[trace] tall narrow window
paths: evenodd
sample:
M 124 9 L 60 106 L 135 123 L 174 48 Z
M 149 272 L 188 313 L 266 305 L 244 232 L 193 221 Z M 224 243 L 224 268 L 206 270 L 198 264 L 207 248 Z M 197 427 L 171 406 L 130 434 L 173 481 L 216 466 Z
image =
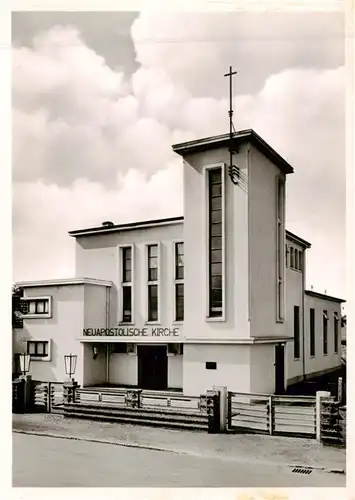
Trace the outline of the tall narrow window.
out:
M 324 310 L 323 313 L 323 354 L 326 355 L 328 354 L 328 315 L 326 310 Z
M 299 306 L 294 306 L 294 356 L 295 360 L 300 358 L 300 329 Z
M 159 262 L 158 251 L 158 244 L 148 245 L 148 321 L 158 321 L 159 315 L 158 298 L 159 294 L 158 285 L 158 266 Z
M 278 177 L 277 182 L 277 230 L 277 239 L 276 243 L 277 251 L 277 321 L 284 321 L 284 283 L 285 251 L 284 226 L 284 183 L 282 179 Z
M 303 271 L 304 254 L 304 250 L 303 250 L 299 252 L 299 270 L 302 271 Z
M 338 354 L 339 336 L 339 318 L 336 312 L 334 314 L 334 353 Z
M 184 319 L 184 262 L 184 243 L 180 242 L 175 244 L 175 276 L 174 283 L 175 305 L 175 321 L 183 321 Z
M 316 309 L 312 308 L 310 310 L 310 356 L 315 356 L 315 310 Z
M 122 314 L 122 322 L 127 323 L 132 323 L 132 247 L 123 247 L 122 250 Z
M 291 246 L 290 251 L 290 268 L 294 268 L 294 247 Z
M 209 317 L 222 317 L 223 313 L 223 260 L 222 249 L 223 227 L 223 214 L 222 177 L 222 168 L 216 168 L 208 171 L 209 225 Z

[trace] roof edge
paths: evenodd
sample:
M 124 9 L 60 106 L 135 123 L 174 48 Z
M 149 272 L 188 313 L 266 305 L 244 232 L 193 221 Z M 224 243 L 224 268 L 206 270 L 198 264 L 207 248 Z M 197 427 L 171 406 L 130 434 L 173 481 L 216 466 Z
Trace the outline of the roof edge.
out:
M 294 172 L 293 167 L 274 149 L 258 134 L 252 129 L 245 129 L 234 133 L 232 139 L 237 142 L 248 140 L 271 161 L 285 174 L 290 174 Z M 172 145 L 173 151 L 181 156 L 195 152 L 210 149 L 227 146 L 230 139 L 230 134 L 222 134 L 224 135 L 219 135 Z
M 315 292 L 312 290 L 305 290 L 305 294 L 313 297 L 327 300 L 339 303 L 345 303 L 346 301 L 347 300 L 331 296 L 317 292 Z
M 82 277 L 84 278 L 69 278 L 63 279 L 41 280 L 29 281 L 17 282 L 15 283 L 17 287 L 24 288 L 40 287 L 49 286 L 54 286 L 77 285 L 82 285 L 89 284 L 101 286 L 111 287 L 114 282 L 93 278 Z
M 300 244 L 306 248 L 311 248 L 311 243 L 301 238 L 295 234 L 287 230 L 286 231 L 286 237 L 288 237 L 296 242 Z
M 109 233 L 120 231 L 132 230 L 152 227 L 156 226 L 160 226 L 180 223 L 184 220 L 184 216 L 175 217 L 160 219 L 156 219 L 145 221 L 134 222 L 128 223 L 109 226 L 100 226 L 69 231 L 68 234 L 73 237 L 83 236 L 96 234 Z

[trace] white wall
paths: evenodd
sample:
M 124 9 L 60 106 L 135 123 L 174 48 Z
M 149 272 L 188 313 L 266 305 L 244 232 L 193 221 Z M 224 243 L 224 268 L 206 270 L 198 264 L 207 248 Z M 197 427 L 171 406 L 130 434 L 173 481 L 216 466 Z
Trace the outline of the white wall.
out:
M 287 336 L 294 337 L 294 306 L 299 306 L 299 324 L 300 346 L 300 357 L 297 359 L 294 358 L 294 340 L 287 342 L 286 351 L 287 363 L 286 361 L 287 373 L 287 380 L 292 380 L 296 377 L 302 376 L 303 372 L 303 293 L 303 272 L 287 267 L 286 272 L 286 326 Z M 298 250 L 302 250 L 301 246 L 292 241 L 292 246 Z
M 106 328 L 106 300 L 107 288 L 103 286 L 92 285 L 90 284 L 85 284 L 84 291 L 84 328 Z
M 174 270 L 174 241 L 183 241 L 183 226 L 181 222 L 166 226 L 148 228 L 77 238 L 76 243 L 76 276 L 88 276 L 113 281 L 114 285 L 110 290 L 110 327 L 115 327 L 120 323 L 121 317 L 119 309 L 121 289 L 119 275 L 119 245 L 134 245 L 134 271 L 133 294 L 134 311 L 133 326 L 143 328 L 147 323 L 147 316 L 146 245 L 160 242 L 161 269 L 160 292 L 160 312 L 159 325 L 165 328 L 174 328 L 174 286 L 173 282 Z M 183 334 L 183 324 L 178 324 L 181 337 Z
M 341 330 L 340 326 L 341 320 L 341 304 L 330 300 L 313 297 L 306 295 L 305 300 L 305 353 L 306 375 L 315 372 L 329 371 L 341 365 Z M 310 331 L 309 312 L 310 308 L 315 308 L 315 356 L 311 358 L 309 349 L 310 341 Z M 326 310 L 329 318 L 328 325 L 328 355 L 323 355 L 323 310 Z M 338 314 L 339 319 L 338 332 L 338 353 L 334 353 L 334 311 Z
M 168 356 L 168 388 L 183 388 L 183 355 L 176 355 L 174 356 Z
M 183 389 L 184 394 L 197 396 L 211 389 L 213 385 L 227 386 L 229 391 L 249 392 L 250 386 L 250 347 L 246 345 L 228 345 L 184 344 Z M 205 365 L 206 361 L 217 362 L 217 370 L 208 370 Z
M 228 149 L 224 148 L 205 152 L 188 155 L 184 160 L 184 221 L 185 267 L 186 272 L 185 285 L 185 312 L 184 331 L 187 338 L 223 338 L 227 339 L 249 337 L 248 306 L 248 243 L 247 220 L 247 193 L 239 186 L 235 186 L 229 178 L 225 166 L 225 229 L 226 241 L 225 270 L 225 321 L 206 321 L 207 311 L 208 276 L 207 241 L 208 227 L 206 223 L 206 184 L 203 172 L 205 166 L 224 162 L 228 165 L 229 159 Z M 241 168 L 244 176 L 247 176 L 246 147 L 242 145 L 236 161 Z
M 83 344 L 83 351 L 84 355 L 83 362 L 83 380 L 82 385 L 86 386 L 90 385 L 101 384 L 106 382 L 106 346 L 102 344 L 97 346 L 99 352 L 97 357 L 93 360 L 93 352 L 91 343 Z
M 250 272 L 251 294 L 251 335 L 256 337 L 265 336 L 285 336 L 286 331 L 285 323 L 277 323 L 276 295 L 277 285 L 277 259 L 276 255 L 277 245 L 276 232 L 277 224 L 276 200 L 277 202 L 276 177 L 285 175 L 255 148 L 251 147 L 250 161 L 251 165 L 250 178 L 250 215 L 249 219 L 250 229 Z
M 138 356 L 129 354 L 119 353 L 111 353 L 109 359 L 109 383 L 114 384 L 126 385 L 133 386 L 137 385 L 138 381 Z
M 250 392 L 273 394 L 275 390 L 275 344 L 264 344 L 256 345 L 258 344 L 250 346 L 250 357 L 251 361 L 250 374 Z
M 84 317 L 84 285 L 68 285 L 64 286 L 56 286 L 34 287 L 24 289 L 24 297 L 52 296 L 52 318 L 23 319 L 23 329 L 17 329 L 14 333 L 14 353 L 26 352 L 26 340 L 40 341 L 49 339 L 51 343 L 51 360 L 31 360 L 30 374 L 34 380 L 59 382 L 66 379 L 64 360 L 64 355 L 71 353 L 78 355 L 75 377 L 82 384 L 83 361 L 82 346 L 76 339 L 81 335 Z

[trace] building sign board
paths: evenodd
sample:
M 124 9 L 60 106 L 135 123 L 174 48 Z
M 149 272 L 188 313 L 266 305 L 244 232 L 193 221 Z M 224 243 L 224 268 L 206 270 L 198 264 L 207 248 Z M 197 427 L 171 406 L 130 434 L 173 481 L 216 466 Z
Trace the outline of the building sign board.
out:
M 154 327 L 136 328 L 117 327 L 113 328 L 89 328 L 83 329 L 83 336 L 84 336 L 119 337 L 172 337 L 179 336 L 179 328 L 170 328 Z

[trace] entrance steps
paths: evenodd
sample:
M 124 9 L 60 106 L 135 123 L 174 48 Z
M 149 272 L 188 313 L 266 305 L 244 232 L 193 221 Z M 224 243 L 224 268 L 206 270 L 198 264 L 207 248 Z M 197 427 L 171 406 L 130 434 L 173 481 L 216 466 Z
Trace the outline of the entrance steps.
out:
M 207 415 L 196 413 L 185 413 L 178 410 L 166 409 L 163 410 L 140 408 L 121 407 L 105 405 L 85 403 L 66 403 L 64 406 L 64 417 L 78 418 L 111 422 L 147 425 L 162 427 L 176 428 L 196 430 L 208 430 L 208 419 Z

